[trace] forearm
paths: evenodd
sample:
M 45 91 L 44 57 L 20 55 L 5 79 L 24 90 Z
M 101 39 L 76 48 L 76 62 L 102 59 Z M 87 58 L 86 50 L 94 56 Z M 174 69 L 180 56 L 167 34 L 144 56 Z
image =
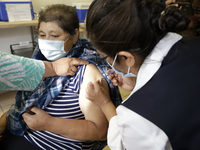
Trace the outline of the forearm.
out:
M 112 117 L 117 115 L 116 111 L 116 107 L 114 105 L 111 100 L 109 102 L 101 106 L 101 108 L 109 123 L 110 121 L 110 120 Z
M 104 140 L 105 140 L 107 135 L 107 127 L 100 126 L 90 121 L 86 120 L 68 119 L 64 118 L 52 117 L 52 118 L 49 123 L 49 124 L 46 129 L 46 130 L 72 139 L 86 141 L 94 141 L 99 140 L 97 141 Z
M 43 77 L 44 78 L 54 76 L 56 76 L 56 72 L 54 70 L 52 62 L 44 61 L 43 62 L 45 66 L 45 71 Z
M 28 90 L 28 91 L 32 90 L 36 87 L 41 80 L 44 73 L 44 65 L 42 61 L 21 57 L 14 55 L 1 52 L 0 53 L 0 89 L 7 90 Z

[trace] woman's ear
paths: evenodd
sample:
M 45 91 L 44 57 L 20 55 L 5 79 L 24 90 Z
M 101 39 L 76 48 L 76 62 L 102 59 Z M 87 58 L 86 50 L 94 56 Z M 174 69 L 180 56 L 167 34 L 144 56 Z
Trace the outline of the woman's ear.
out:
M 128 67 L 132 67 L 135 63 L 135 58 L 133 54 L 129 52 L 125 51 L 120 51 L 118 54 L 118 55 L 123 57 L 125 62 Z
M 76 27 L 75 31 L 75 35 L 73 37 L 73 44 L 75 45 L 77 42 L 79 38 L 79 31 Z

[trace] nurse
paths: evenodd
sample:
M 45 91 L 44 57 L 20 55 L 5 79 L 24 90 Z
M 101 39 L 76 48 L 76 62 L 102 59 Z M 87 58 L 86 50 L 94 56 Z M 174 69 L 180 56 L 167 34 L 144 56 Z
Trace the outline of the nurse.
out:
M 200 148 L 200 108 L 200 85 L 200 58 L 200 38 L 196 37 L 190 38 L 185 38 L 178 34 L 174 33 L 186 29 L 190 22 L 181 12 L 177 7 L 171 7 L 165 8 L 161 3 L 157 3 L 153 0 L 95 0 L 90 6 L 87 15 L 86 27 L 88 36 L 90 40 L 97 49 L 99 53 L 103 55 L 112 68 L 107 73 L 115 70 L 115 74 L 109 76 L 115 85 L 118 85 L 128 90 L 132 91 L 130 95 L 121 105 L 116 108 L 112 103 L 108 92 L 105 91 L 100 81 L 89 82 L 86 91 L 86 97 L 101 107 L 102 110 L 109 122 L 109 126 L 107 138 L 109 147 L 113 150 L 168 150 L 175 149 L 196 150 Z
M 21 57 L 14 55 L 1 52 L 0 53 L 0 90 L 22 90 L 26 91 L 33 90 L 43 78 L 49 77 L 52 76 L 57 76 L 74 75 L 77 70 L 76 66 L 79 65 L 88 64 L 88 62 L 84 60 L 76 58 L 63 58 L 53 62 L 43 61 Z

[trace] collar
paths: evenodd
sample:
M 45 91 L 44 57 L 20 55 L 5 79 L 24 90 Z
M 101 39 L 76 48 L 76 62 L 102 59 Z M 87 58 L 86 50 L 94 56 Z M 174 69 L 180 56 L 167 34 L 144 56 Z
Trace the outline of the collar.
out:
M 175 43 L 181 39 L 182 39 L 182 36 L 178 34 L 169 32 L 162 38 L 154 48 L 150 54 L 146 57 L 143 63 L 140 68 L 138 73 L 135 87 L 127 99 L 134 93 L 146 84 L 153 76 L 158 70 L 160 67 L 164 58 L 168 53 L 171 48 Z

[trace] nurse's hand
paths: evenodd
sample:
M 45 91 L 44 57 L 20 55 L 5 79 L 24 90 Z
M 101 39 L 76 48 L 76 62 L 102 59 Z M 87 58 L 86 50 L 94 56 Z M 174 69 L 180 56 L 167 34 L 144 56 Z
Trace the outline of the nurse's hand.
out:
M 105 86 L 102 85 L 107 83 L 106 82 L 105 80 L 100 80 L 93 82 L 89 82 L 86 88 L 86 93 L 85 97 L 90 100 L 97 105 L 101 107 L 105 105 L 111 101 L 109 93 L 109 90 L 105 89 Z
M 112 102 L 110 98 L 109 92 L 110 91 L 105 89 L 105 85 L 104 87 L 103 84 L 107 84 L 105 80 L 100 80 L 102 81 L 89 82 L 86 89 L 86 98 L 90 100 L 94 103 L 99 106 L 106 117 L 109 123 L 113 116 L 117 115 L 116 112 L 116 108 Z
M 51 123 L 52 117 L 53 116 L 51 116 L 43 110 L 36 107 L 32 107 L 32 108 L 25 112 L 22 116 L 25 122 L 29 128 L 35 131 L 43 131 L 47 130 Z
M 119 86 L 124 89 L 130 91 L 132 91 L 135 86 L 136 82 L 136 77 L 123 77 L 119 74 L 114 73 L 108 76 L 108 78 L 112 81 L 113 85 L 118 86 Z M 111 69 L 107 71 L 107 75 L 108 74 L 114 70 L 112 69 Z

